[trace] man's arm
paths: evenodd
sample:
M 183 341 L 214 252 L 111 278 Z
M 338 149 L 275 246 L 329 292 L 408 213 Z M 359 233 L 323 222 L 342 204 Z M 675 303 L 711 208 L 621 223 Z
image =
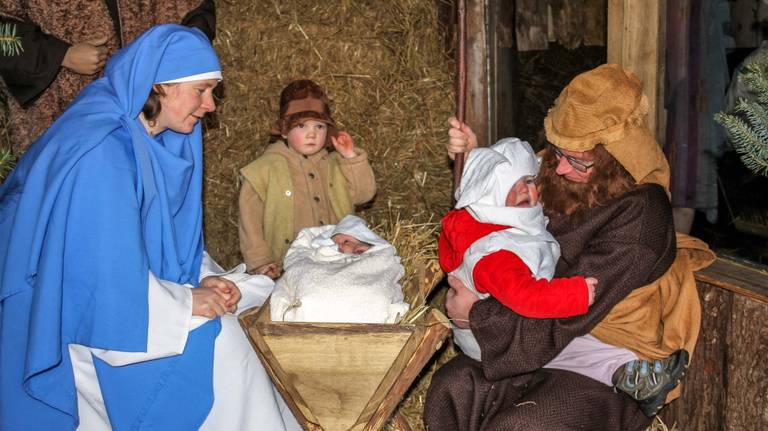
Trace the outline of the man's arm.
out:
M 0 76 L 4 81 L 10 93 L 22 107 L 29 106 L 56 78 L 70 44 L 43 32 L 38 25 L 0 17 L 0 23 L 16 26 L 16 35 L 20 40 L 23 51 L 16 55 L 0 55 Z
M 213 0 L 204 0 L 201 5 L 191 11 L 184 16 L 181 22 L 181 24 L 186 26 L 200 29 L 212 42 L 215 37 L 216 29 L 216 18 L 215 5 Z

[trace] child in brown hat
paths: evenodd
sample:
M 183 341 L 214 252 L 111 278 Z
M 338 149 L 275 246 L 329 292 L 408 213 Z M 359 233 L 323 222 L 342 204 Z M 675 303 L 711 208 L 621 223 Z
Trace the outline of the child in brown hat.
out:
M 239 234 L 241 251 L 249 272 L 267 275 L 275 279 L 280 273 L 280 264 L 289 246 L 303 228 L 335 223 L 354 211 L 354 206 L 370 201 L 376 192 L 374 175 L 365 151 L 355 146 L 349 134 L 339 130 L 330 113 L 329 100 L 321 87 L 311 80 L 298 80 L 290 83 L 281 92 L 279 114 L 272 135 L 278 140 L 269 145 L 262 155 L 240 170 L 243 179 L 239 200 Z

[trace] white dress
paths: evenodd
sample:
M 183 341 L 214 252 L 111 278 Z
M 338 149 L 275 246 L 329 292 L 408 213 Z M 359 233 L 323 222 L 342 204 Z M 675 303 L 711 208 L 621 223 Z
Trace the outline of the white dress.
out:
M 246 274 L 244 264 L 226 272 L 205 253 L 203 259 L 200 278 L 218 274 L 236 283 L 243 294 L 236 313 L 221 317 L 221 331 L 215 341 L 213 373 L 214 402 L 211 410 L 200 430 L 301 430 L 300 426 L 273 385 L 237 320 L 236 314 L 248 308 L 262 304 L 275 286 L 269 277 Z M 150 271 L 149 278 L 149 316 L 147 352 L 125 352 L 94 349 L 71 343 L 69 347 L 77 391 L 79 422 L 78 430 L 106 430 L 111 429 L 92 359 L 92 354 L 114 366 L 125 365 L 180 354 L 184 349 L 188 333 L 206 322 L 206 318 L 191 315 L 192 305 L 191 287 L 157 279 Z

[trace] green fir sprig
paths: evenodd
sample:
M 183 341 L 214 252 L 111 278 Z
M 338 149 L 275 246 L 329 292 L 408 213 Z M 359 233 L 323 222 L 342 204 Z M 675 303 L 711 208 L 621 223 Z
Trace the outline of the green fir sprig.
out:
M 7 174 L 11 171 L 14 166 L 14 157 L 10 149 L 0 148 L 0 183 L 4 180 Z
M 743 71 L 736 78 L 745 84 L 752 94 L 757 96 L 753 98 L 740 98 L 731 112 L 720 112 L 715 115 L 715 120 L 724 126 L 728 134 L 729 139 L 745 166 L 756 174 L 768 176 L 768 54 L 763 53 L 752 62 L 746 65 Z
M 3 56 L 12 56 L 19 55 L 23 50 L 21 39 L 16 34 L 16 25 L 12 23 L 0 23 L 0 53 Z

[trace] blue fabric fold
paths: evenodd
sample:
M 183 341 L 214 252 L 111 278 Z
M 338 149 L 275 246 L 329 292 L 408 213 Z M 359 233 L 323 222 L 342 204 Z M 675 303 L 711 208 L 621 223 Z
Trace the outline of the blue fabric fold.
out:
M 201 31 L 176 25 L 163 25 L 152 28 L 110 59 L 103 77 L 86 87 L 59 119 L 30 148 L 0 188 L 0 424 L 0 430 L 73 429 L 78 425 L 76 390 L 67 346 L 72 343 L 100 349 L 145 352 L 147 340 L 149 271 L 162 280 L 197 286 L 203 251 L 202 220 L 202 137 L 199 123 L 189 135 L 168 130 L 155 137 L 149 136 L 137 117 L 154 83 L 221 69 L 214 50 Z M 96 359 L 98 379 L 114 429 L 191 429 L 200 426 L 212 404 L 212 364 L 214 341 L 220 327 L 217 319 L 190 333 L 183 355 L 115 368 Z

